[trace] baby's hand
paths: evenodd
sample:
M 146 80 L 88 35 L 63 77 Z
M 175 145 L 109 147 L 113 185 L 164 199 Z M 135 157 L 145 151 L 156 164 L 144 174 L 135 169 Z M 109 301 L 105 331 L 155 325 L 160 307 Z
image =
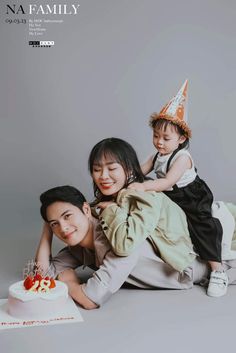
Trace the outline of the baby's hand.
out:
M 145 187 L 143 183 L 141 183 L 133 182 L 135 183 L 131 183 L 128 187 L 128 189 L 130 189 L 140 191 L 145 191 Z

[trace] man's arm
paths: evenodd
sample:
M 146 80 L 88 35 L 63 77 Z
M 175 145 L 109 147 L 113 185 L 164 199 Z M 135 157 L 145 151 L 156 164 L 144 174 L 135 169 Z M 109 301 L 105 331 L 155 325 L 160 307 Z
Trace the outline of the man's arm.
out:
M 54 260 L 54 264 L 59 272 L 58 278 L 67 284 L 69 289 L 69 293 L 76 302 L 86 309 L 94 309 L 106 302 L 122 285 L 124 283 L 134 267 L 135 267 L 138 260 L 140 251 L 139 250 L 140 247 L 135 249 L 131 255 L 127 257 L 120 257 L 115 255 L 110 246 L 102 231 L 97 234 L 96 240 L 96 244 L 98 252 L 98 257 L 101 261 L 99 267 L 88 280 L 87 283 L 80 284 L 80 282 L 72 268 L 76 266 L 75 257 L 71 256 L 68 248 L 63 249 Z M 79 258 L 83 258 L 82 254 L 78 254 Z M 79 263 L 77 260 L 77 268 Z M 71 266 L 66 268 L 67 265 Z M 74 265 L 73 262 L 73 258 L 74 258 Z M 100 254 L 105 254 L 105 256 Z
M 103 235 L 103 236 L 96 240 L 98 248 L 104 247 L 107 249 L 106 254 L 101 263 L 98 270 L 94 272 L 92 277 L 88 279 L 88 281 L 82 285 L 82 289 L 84 293 L 88 298 L 95 303 L 100 306 L 108 300 L 120 288 L 127 279 L 133 269 L 136 265 L 139 258 L 141 247 L 135 249 L 130 256 L 124 257 L 116 256 L 113 251 L 112 251 L 108 242 Z
M 45 273 L 48 269 L 50 265 L 51 251 L 51 247 L 53 235 L 52 231 L 48 224 L 45 222 L 43 226 L 42 232 L 39 244 L 36 253 L 35 257 L 35 261 L 40 264 L 40 266 Z
M 79 304 L 86 309 L 93 309 L 98 307 L 98 305 L 91 301 L 83 292 L 82 287 L 76 274 L 73 268 L 76 268 L 83 263 L 74 257 L 73 257 L 68 248 L 64 248 L 52 261 L 55 272 L 55 276 L 58 271 L 63 271 L 59 273 L 57 278 L 61 281 L 67 284 L 69 293 L 72 298 Z M 44 223 L 41 237 L 36 254 L 35 259 L 37 263 L 39 263 L 44 272 L 47 272 L 50 266 L 51 252 L 51 247 L 53 234 L 48 224 Z
M 94 309 L 98 307 L 98 305 L 96 304 L 87 297 L 84 293 L 82 289 L 82 285 L 80 283 L 79 279 L 76 274 L 74 270 L 71 269 L 67 269 L 58 275 L 58 279 L 66 284 L 67 284 L 70 296 L 80 305 L 86 309 Z
M 83 251 L 82 247 L 75 247 L 73 254 L 69 247 L 66 247 L 60 251 L 52 260 L 52 269 L 54 272 L 54 277 L 57 277 L 61 281 L 67 284 L 69 293 L 74 300 L 79 304 L 86 309 L 93 309 L 98 306 L 86 296 L 82 290 L 80 282 L 74 270 L 83 264 L 82 258 L 84 258 Z

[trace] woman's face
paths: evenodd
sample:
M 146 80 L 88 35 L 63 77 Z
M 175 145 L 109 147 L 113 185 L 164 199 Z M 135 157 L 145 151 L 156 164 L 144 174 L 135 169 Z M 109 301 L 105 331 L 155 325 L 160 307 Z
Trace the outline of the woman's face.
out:
M 123 168 L 112 156 L 103 156 L 101 160 L 93 165 L 92 178 L 102 194 L 106 196 L 116 195 L 126 184 L 127 177 Z

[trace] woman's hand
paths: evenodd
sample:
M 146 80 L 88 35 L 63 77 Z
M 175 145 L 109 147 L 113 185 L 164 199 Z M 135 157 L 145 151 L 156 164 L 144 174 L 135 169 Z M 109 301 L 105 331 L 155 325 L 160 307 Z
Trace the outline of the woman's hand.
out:
M 131 183 L 128 187 L 128 189 L 130 189 L 140 191 L 146 191 L 145 186 L 145 184 L 143 183 L 133 182 L 135 183 Z

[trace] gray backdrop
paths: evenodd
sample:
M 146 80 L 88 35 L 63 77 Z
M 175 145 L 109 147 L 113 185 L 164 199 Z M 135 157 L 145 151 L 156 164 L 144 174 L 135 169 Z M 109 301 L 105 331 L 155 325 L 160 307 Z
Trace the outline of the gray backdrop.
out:
M 235 175 L 236 170 L 235 153 L 236 48 L 235 44 L 236 26 L 236 4 L 234 0 L 181 0 L 177 1 L 163 0 L 79 0 L 80 7 L 78 16 L 63 17 L 65 23 L 50 26 L 46 40 L 55 40 L 55 46 L 51 48 L 33 48 L 28 45 L 28 26 L 4 23 L 3 6 L 10 1 L 1 1 L 1 23 L 0 32 L 1 48 L 0 71 L 0 107 L 1 111 L 0 150 L 1 166 L 0 189 L 1 240 L 4 248 L 4 239 L 11 238 L 15 248 L 15 256 L 26 257 L 37 242 L 41 224 L 39 213 L 39 194 L 49 188 L 60 184 L 72 184 L 82 189 L 88 199 L 92 199 L 92 185 L 87 166 L 88 154 L 94 144 L 103 138 L 113 136 L 128 140 L 136 149 L 141 161 L 153 152 L 151 131 L 148 125 L 148 117 L 154 111 L 159 110 L 177 91 L 185 79 L 189 78 L 189 123 L 193 131 L 191 148 L 200 176 L 206 180 L 217 198 L 236 202 Z M 21 4 L 27 6 L 29 2 L 21 0 Z M 22 248 L 22 236 L 27 240 Z M 4 251 L 6 261 L 10 251 Z M 48 1 L 33 1 L 42 4 Z
M 191 150 L 200 174 L 210 185 L 217 199 L 236 201 L 235 176 L 236 169 L 235 154 L 236 48 L 236 4 L 235 0 L 79 0 L 80 7 L 78 16 L 64 17 L 64 23 L 48 26 L 44 40 L 55 40 L 55 46 L 51 48 L 33 48 L 28 45 L 28 25 L 5 23 L 4 6 L 10 0 L 0 0 L 0 41 L 1 45 L 0 68 L 0 167 L 0 298 L 7 298 L 8 286 L 22 277 L 21 270 L 28 259 L 33 257 L 41 229 L 41 220 L 39 214 L 39 194 L 48 188 L 63 184 L 72 184 L 82 189 L 88 199 L 92 199 L 91 179 L 87 169 L 87 159 L 92 146 L 102 138 L 114 136 L 126 139 L 135 146 L 141 161 L 153 151 L 151 133 L 147 123 L 150 113 L 161 108 L 176 92 L 185 79 L 189 78 L 189 122 L 193 131 Z M 80 309 L 85 320 L 82 324 L 50 326 L 0 332 L 1 351 L 23 353 L 33 349 L 35 353 L 50 352 L 64 353 L 69 344 L 71 350 L 104 353 L 137 353 L 158 347 L 160 352 L 168 353 L 221 352 L 227 347 L 232 351 L 235 344 L 235 286 L 230 287 L 226 297 L 215 300 L 206 296 L 204 288 L 197 286 L 190 291 L 157 291 L 119 290 L 110 301 L 98 310 L 88 311 Z M 30 3 L 54 3 L 47 0 L 21 1 L 24 6 Z M 54 251 L 61 247 L 61 243 L 54 241 Z M 61 2 L 68 4 L 75 0 Z

